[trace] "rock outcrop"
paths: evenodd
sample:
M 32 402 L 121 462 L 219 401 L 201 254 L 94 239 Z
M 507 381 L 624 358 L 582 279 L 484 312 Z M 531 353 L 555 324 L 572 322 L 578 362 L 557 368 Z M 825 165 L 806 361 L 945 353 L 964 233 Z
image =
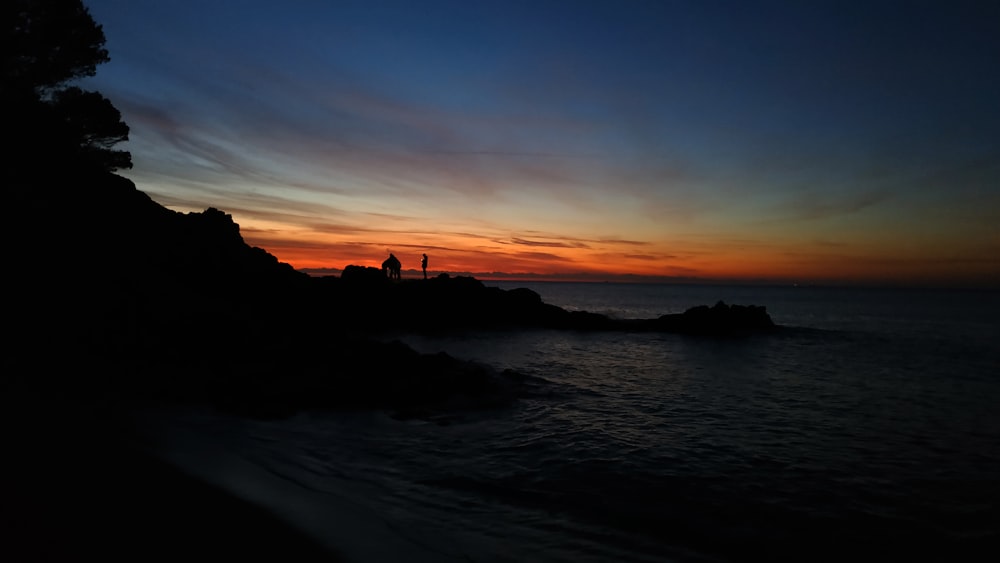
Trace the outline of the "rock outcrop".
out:
M 546 328 L 588 331 L 655 331 L 707 336 L 723 336 L 742 335 L 776 329 L 764 306 L 728 305 L 721 301 L 712 307 L 700 305 L 681 313 L 664 315 L 657 318 L 624 320 L 584 311 L 568 311 L 544 302 L 536 292 L 526 288 L 507 290 L 487 286 L 475 278 L 462 276 L 452 277 L 446 274 L 427 280 L 414 279 L 391 283 L 379 269 L 347 265 L 340 279 L 327 279 L 325 292 L 318 292 L 329 311 L 337 311 L 340 319 L 351 319 L 350 326 L 356 330 L 460 331 L 485 328 Z

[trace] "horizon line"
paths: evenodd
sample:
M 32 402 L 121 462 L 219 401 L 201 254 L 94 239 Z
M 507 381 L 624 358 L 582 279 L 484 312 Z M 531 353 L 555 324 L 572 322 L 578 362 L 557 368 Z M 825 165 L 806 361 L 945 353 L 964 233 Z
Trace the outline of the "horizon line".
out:
M 443 274 L 471 277 L 483 281 L 554 283 L 593 283 L 703 285 L 742 285 L 784 287 L 808 287 L 892 289 L 926 289 L 1000 291 L 1000 283 L 988 283 L 971 281 L 946 283 L 923 280 L 900 281 L 896 280 L 801 279 L 797 280 L 778 278 L 725 278 L 645 275 L 637 274 L 591 273 L 585 272 L 556 274 L 493 272 L 473 272 L 429 271 L 427 275 L 429 280 Z M 343 268 L 295 268 L 300 272 L 317 277 L 342 275 Z M 423 280 L 423 272 L 419 269 L 403 269 L 403 280 Z

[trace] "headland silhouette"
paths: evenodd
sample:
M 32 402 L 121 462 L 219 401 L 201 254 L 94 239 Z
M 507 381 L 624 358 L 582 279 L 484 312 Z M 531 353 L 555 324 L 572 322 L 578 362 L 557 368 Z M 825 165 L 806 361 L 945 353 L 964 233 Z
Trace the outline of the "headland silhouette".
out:
M 733 336 L 775 329 L 764 308 L 718 305 L 648 320 L 617 321 L 592 313 L 570 312 L 545 303 L 530 289 L 503 291 L 469 277 L 440 274 L 428 279 L 424 254 L 422 280 L 403 280 L 394 255 L 380 268 L 348 264 L 340 276 L 312 277 L 243 240 L 238 223 L 222 209 L 183 214 L 160 205 L 116 171 L 132 167 L 129 153 L 112 147 L 128 138 L 128 128 L 108 99 L 70 84 L 108 60 L 103 34 L 81 2 L 66 2 L 55 27 L 29 26 L 17 18 L 46 18 L 45 2 L 19 0 L 7 8 L 12 24 L 0 31 L 11 45 L 30 50 L 5 59 L 0 104 L 11 139 L 5 167 L 8 213 L 4 220 L 7 346 L 3 359 L 4 430 L 14 461 L 6 464 L 4 523 L 22 521 L 14 548 L 33 549 L 53 532 L 79 539 L 78 550 L 48 544 L 53 560 L 92 552 L 123 560 L 137 545 L 166 541 L 179 499 L 196 499 L 251 536 L 279 525 L 247 514 L 245 506 L 218 499 L 127 446 L 131 438 L 127 412 L 141 405 L 196 405 L 248 416 L 283 417 L 305 409 L 384 408 L 402 417 L 422 416 L 460 401 L 462 408 L 495 408 L 518 399 L 527 378 L 442 354 L 421 354 L 384 336 L 390 331 L 550 328 L 573 330 L 666 331 L 702 335 Z M 242 558 L 251 554 L 226 549 L 226 533 L 189 514 L 163 559 L 199 544 L 201 552 Z M 303 560 L 317 558 L 293 534 L 274 531 L 264 546 L 242 537 L 240 545 L 256 554 L 278 552 Z M 103 524 L 64 508 L 75 501 L 122 510 Z M 138 486 L 164 491 L 151 506 L 128 500 Z M 93 465 L 74 467 L 56 487 L 45 479 L 71 460 L 88 460 Z M 159 532 L 136 526 L 129 511 L 136 511 Z M 75 515 L 72 522 L 52 520 L 58 513 Z M 38 495 L 49 486 L 55 496 Z M 105 528 L 123 537 L 107 538 Z

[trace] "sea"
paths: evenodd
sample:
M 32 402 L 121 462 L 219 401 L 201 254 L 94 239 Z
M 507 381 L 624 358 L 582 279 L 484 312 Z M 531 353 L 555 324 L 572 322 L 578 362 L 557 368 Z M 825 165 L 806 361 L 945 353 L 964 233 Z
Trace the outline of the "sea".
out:
M 253 420 L 192 408 L 147 413 L 158 454 L 189 472 L 269 509 L 330 547 L 346 561 L 601 562 L 722 561 L 996 561 L 1000 544 L 1000 291 L 973 290 L 484 281 L 501 289 L 529 288 L 553 305 L 623 318 L 651 318 L 717 302 L 765 306 L 780 331 L 735 338 L 694 337 L 676 334 L 534 330 L 396 336 L 420 352 L 447 354 L 523 374 L 533 382 L 531 391 L 509 406 L 461 411 L 433 419 L 402 419 L 382 411 L 304 412 L 282 420 Z

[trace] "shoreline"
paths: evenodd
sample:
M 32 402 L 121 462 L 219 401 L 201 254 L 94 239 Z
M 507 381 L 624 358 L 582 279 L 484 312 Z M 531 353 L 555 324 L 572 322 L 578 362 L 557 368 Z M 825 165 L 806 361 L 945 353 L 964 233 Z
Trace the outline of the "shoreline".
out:
M 470 561 L 470 553 L 483 554 L 482 546 L 470 544 L 458 538 L 433 534 L 429 536 L 402 523 L 392 514 L 383 513 L 371 505 L 351 477 L 324 480 L 322 487 L 300 480 L 293 474 L 257 461 L 246 451 L 242 424 L 256 420 L 211 409 L 168 408 L 145 411 L 141 414 L 142 426 L 152 441 L 151 454 L 189 475 L 234 497 L 263 508 L 291 527 L 310 537 L 316 543 L 339 555 L 338 561 L 363 562 L 384 562 L 440 563 Z
M 5 540 L 2 555 L 4 561 L 176 561 L 186 559 L 218 558 L 228 560 L 280 560 L 342 562 L 345 557 L 323 546 L 270 511 L 196 477 L 137 447 L 92 408 L 66 399 L 27 397 L 14 392 L 5 398 L 2 437 L 6 452 L 2 470 L 0 522 Z

